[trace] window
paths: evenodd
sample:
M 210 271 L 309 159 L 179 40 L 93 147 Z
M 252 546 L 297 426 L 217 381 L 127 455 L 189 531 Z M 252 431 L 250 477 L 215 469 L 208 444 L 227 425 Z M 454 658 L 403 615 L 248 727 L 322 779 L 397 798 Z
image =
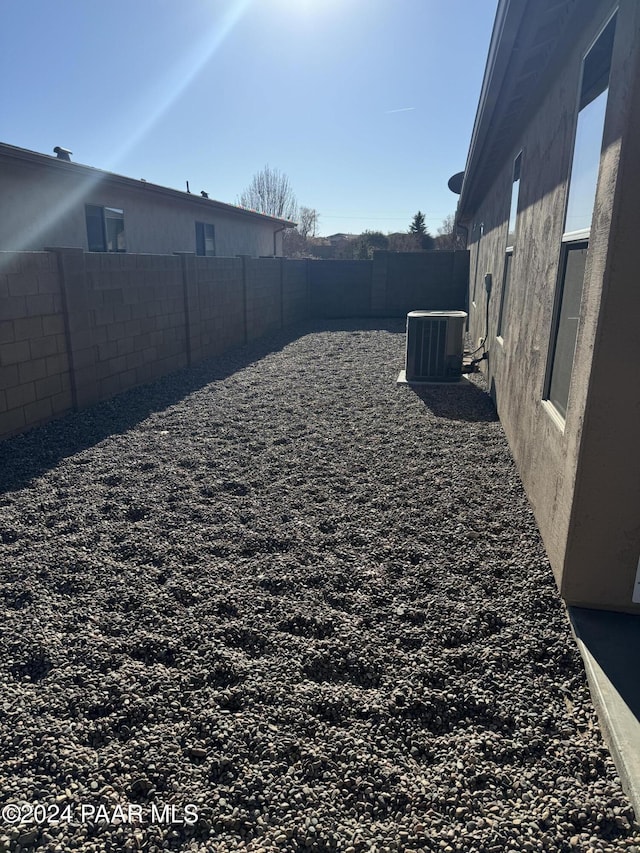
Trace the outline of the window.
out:
M 512 186 L 510 210 L 504 268 L 498 319 L 497 336 L 502 339 L 504 330 L 504 319 L 506 312 L 513 253 L 516 241 L 516 227 L 519 197 L 520 179 L 522 159 L 522 150 L 514 160 L 512 179 Z
M 124 225 L 124 211 L 120 209 L 90 205 L 86 205 L 86 221 L 89 252 L 126 252 Z
M 511 202 L 507 241 L 507 251 L 513 251 L 515 245 L 516 233 L 516 225 L 519 195 L 520 179 L 522 156 L 522 150 L 514 160 L 512 184 Z
M 574 150 L 564 231 L 569 233 L 590 228 L 595 199 L 601 152 L 610 68 L 616 19 L 614 15 L 585 58 L 584 63 Z
M 588 243 L 567 243 L 563 256 L 563 269 L 560 277 L 561 288 L 555 345 L 553 356 L 554 365 L 549 384 L 548 398 L 562 417 L 566 417 L 566 411 L 580 311 L 580 306 L 585 269 Z
M 202 256 L 215 256 L 215 228 L 213 224 L 199 222 L 195 222 L 196 234 L 196 254 Z
M 584 58 L 573 157 L 569 185 L 550 349 L 545 396 L 562 417 L 566 417 L 570 384 L 573 366 L 591 225 L 600 163 L 608 87 L 616 19 L 614 14 Z

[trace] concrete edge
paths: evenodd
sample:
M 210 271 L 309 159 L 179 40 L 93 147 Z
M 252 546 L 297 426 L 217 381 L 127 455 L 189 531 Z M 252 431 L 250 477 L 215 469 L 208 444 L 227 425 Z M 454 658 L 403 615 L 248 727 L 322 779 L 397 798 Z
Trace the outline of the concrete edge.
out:
M 461 374 L 461 378 L 454 380 L 412 381 L 407 380 L 406 375 L 406 369 L 402 369 L 399 373 L 396 382 L 397 385 L 403 385 L 420 387 L 425 386 L 437 387 L 440 386 L 464 385 L 463 379 L 469 380 L 469 374 Z
M 583 659 L 591 695 L 606 744 L 609 749 L 620 778 L 621 785 L 635 812 L 636 820 L 640 819 L 640 721 L 622 697 L 580 634 L 570 606 L 567 612 L 576 643 Z

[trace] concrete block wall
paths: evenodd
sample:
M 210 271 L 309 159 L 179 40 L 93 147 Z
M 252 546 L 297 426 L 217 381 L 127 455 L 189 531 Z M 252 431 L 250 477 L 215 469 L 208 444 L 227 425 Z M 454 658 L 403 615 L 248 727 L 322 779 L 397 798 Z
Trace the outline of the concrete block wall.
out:
M 412 310 L 466 310 L 469 268 L 469 251 L 437 251 L 409 253 L 374 252 L 372 279 L 373 283 L 372 302 L 372 313 L 378 316 L 404 316 Z
M 42 424 L 66 411 L 80 409 L 256 338 L 269 331 L 309 317 L 308 262 L 266 258 L 197 257 L 193 254 L 149 255 L 86 253 L 82 249 L 57 247 L 43 252 L 0 252 L 0 440 Z
M 403 317 L 413 310 L 466 310 L 469 268 L 469 253 L 465 251 L 409 252 L 375 252 L 372 261 L 317 260 L 310 263 L 311 310 L 314 316 L 329 318 L 334 317 Z
M 60 287 L 56 257 L 48 252 L 19 253 L 1 252 L 0 257 L 0 436 L 19 432 L 46 422 L 52 418 L 72 408 L 71 386 L 65 329 L 63 297 Z
M 193 322 L 191 337 L 193 346 L 192 357 L 193 362 L 217 355 L 231 347 L 243 344 L 245 340 L 245 321 L 243 263 L 242 258 L 210 257 L 195 257 L 195 276 L 197 288 L 197 308 Z
M 282 321 L 284 326 L 296 323 L 308 318 L 311 314 L 310 297 L 310 282 L 309 261 L 292 259 L 283 263 L 282 314 Z
M 276 258 L 256 258 L 243 257 L 245 268 L 246 306 L 246 327 L 247 341 L 253 340 L 282 326 L 282 272 L 283 260 Z
M 182 271 L 179 257 L 158 255 L 108 255 L 88 252 L 84 257 L 89 309 L 89 326 L 94 346 L 95 387 L 98 399 L 106 399 L 118 393 L 184 367 L 187 363 L 185 308 Z
M 387 279 L 390 253 L 386 252 L 375 252 L 373 261 L 371 295 L 371 311 L 374 316 L 385 316 L 387 309 Z
M 430 262 L 425 255 L 376 257 L 373 261 L 315 261 L 278 258 L 222 257 L 197 257 L 191 253 L 152 255 L 85 253 L 81 248 L 56 248 L 43 252 L 0 253 L 0 440 L 38 425 L 70 409 L 80 409 L 288 325 L 308 318 L 398 316 L 414 308 L 455 308 L 459 286 L 468 271 L 468 253 L 432 253 Z
M 314 316 L 324 318 L 371 317 L 372 271 L 373 261 L 318 260 L 310 263 L 311 310 Z

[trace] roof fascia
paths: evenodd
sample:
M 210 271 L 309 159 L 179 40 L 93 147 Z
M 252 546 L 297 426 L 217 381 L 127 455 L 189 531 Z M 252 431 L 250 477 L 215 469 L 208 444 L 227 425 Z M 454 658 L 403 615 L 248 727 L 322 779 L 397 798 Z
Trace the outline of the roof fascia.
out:
M 473 191 L 476 167 L 481 159 L 493 122 L 494 115 L 500 104 L 500 97 L 505 73 L 511 59 L 520 25 L 528 4 L 528 0 L 499 0 L 494 23 L 478 106 L 473 128 L 456 219 L 464 221 L 472 214 L 466 209 Z

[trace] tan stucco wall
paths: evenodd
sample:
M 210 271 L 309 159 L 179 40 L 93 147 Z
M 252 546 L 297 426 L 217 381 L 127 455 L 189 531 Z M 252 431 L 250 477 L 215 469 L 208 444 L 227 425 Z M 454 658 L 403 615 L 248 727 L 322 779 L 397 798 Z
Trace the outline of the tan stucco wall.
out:
M 476 277 L 475 303 L 470 310 L 470 332 L 474 341 L 484 336 L 486 300 L 482 276 L 492 272 L 493 289 L 489 304 L 489 357 L 486 372 L 504 427 L 531 503 L 560 589 L 569 603 L 640 611 L 630 600 L 640 546 L 640 477 L 638 448 L 640 399 L 630 375 L 638 348 L 639 288 L 632 283 L 634 246 L 621 226 L 637 233 L 638 166 L 631 155 L 624 173 L 618 169 L 622 138 L 624 151 L 640 151 L 640 135 L 634 114 L 638 73 L 638 46 L 640 42 L 640 6 L 633 0 L 620 3 L 609 91 L 604 146 L 566 422 L 562 423 L 543 400 L 569 170 L 571 162 L 582 57 L 613 7 L 607 2 L 577 33 L 574 45 L 508 159 L 469 224 L 471 295 Z M 496 338 L 508 227 L 513 159 L 523 149 L 517 234 L 502 342 Z M 479 242 L 472 223 L 484 222 L 484 235 Z
M 578 340 L 577 358 L 587 361 L 592 358 L 570 533 L 567 549 L 563 593 L 578 603 L 595 598 L 627 604 L 632 594 L 640 551 L 640 386 L 636 374 L 640 337 L 640 294 L 637 247 L 640 230 L 640 57 L 640 6 L 633 3 L 635 15 L 620 20 L 626 27 L 622 44 L 630 50 L 620 50 L 617 57 L 620 84 L 617 94 L 626 109 L 614 110 L 605 132 L 605 142 L 592 230 L 589 289 L 586 295 L 586 307 L 591 309 Z M 607 223 L 612 227 L 607 240 Z
M 0 250 L 40 250 L 46 246 L 72 246 L 88 249 L 84 207 L 86 203 L 123 209 L 127 251 L 163 254 L 181 251 L 195 251 L 195 221 L 207 222 L 215 226 L 216 254 L 221 256 L 250 255 L 255 256 L 274 255 L 274 230 L 279 227 L 242 214 L 227 213 L 201 202 L 191 200 L 185 192 L 184 198 L 173 199 L 156 192 L 142 182 L 134 188 L 102 177 L 102 173 L 79 174 L 66 169 L 64 164 L 54 161 L 46 165 L 0 157 L 0 197 L 3 201 L 0 216 Z M 283 253 L 280 233 L 277 237 L 278 253 Z

